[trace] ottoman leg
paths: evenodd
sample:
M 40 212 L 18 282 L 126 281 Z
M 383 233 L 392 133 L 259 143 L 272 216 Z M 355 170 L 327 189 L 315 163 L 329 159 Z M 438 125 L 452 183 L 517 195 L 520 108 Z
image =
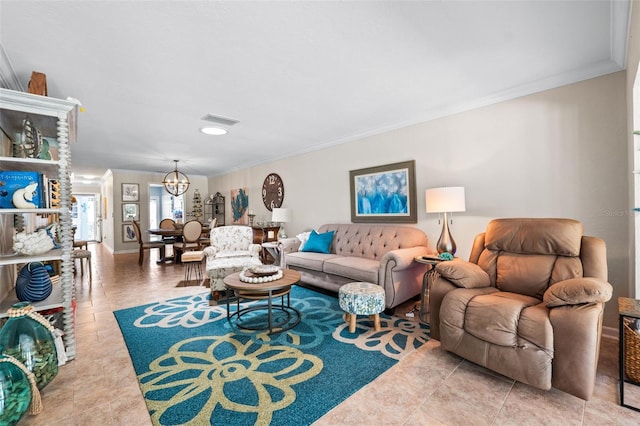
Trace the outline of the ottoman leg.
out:
M 350 316 L 350 320 L 349 331 L 350 333 L 354 333 L 355 332 L 356 324 L 356 319 L 357 315 L 355 314 L 349 314 Z
M 376 331 L 380 331 L 380 319 L 379 314 L 375 314 L 374 317 L 374 330 Z

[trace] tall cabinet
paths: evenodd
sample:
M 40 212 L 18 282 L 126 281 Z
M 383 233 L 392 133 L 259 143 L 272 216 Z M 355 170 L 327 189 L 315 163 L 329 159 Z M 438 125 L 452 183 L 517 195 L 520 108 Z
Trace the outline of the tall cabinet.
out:
M 75 359 L 76 350 L 72 303 L 74 282 L 73 275 L 72 244 L 71 187 L 70 176 L 71 168 L 70 143 L 75 142 L 76 132 L 77 103 L 5 89 L 0 89 L 0 127 L 3 133 L 0 151 L 0 170 L 23 171 L 34 171 L 42 173 L 51 179 L 58 179 L 59 183 L 60 202 L 58 207 L 25 209 L 5 208 L 0 209 L 0 276 L 3 286 L 0 296 L 0 317 L 4 317 L 11 305 L 18 302 L 14 287 L 18 267 L 31 261 L 60 261 L 60 284 L 55 286 L 51 295 L 43 301 L 31 304 L 39 311 L 63 307 L 63 327 L 66 352 L 69 359 Z M 42 255 L 28 256 L 14 254 L 12 248 L 12 238 L 22 225 L 36 222 L 36 218 L 49 214 L 59 222 L 62 242 L 61 248 L 52 250 Z M 54 139 L 57 144 L 57 158 L 50 160 L 34 158 L 14 158 L 11 142 L 19 142 L 25 135 L 24 130 L 26 117 L 30 120 L 30 124 L 41 132 L 42 138 L 50 140 Z

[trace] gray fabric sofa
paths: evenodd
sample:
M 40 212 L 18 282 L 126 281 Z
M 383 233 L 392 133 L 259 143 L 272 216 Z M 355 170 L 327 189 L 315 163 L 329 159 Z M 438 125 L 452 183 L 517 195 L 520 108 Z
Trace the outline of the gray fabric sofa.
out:
M 337 292 L 343 284 L 358 281 L 369 282 L 381 285 L 385 289 L 386 308 L 391 309 L 420 293 L 424 274 L 428 266 L 414 261 L 415 256 L 434 255 L 433 250 L 429 249 L 427 235 L 422 231 L 414 227 L 364 224 L 326 224 L 317 229 L 318 234 L 335 230 L 329 254 L 298 251 L 301 241 L 297 238 L 281 239 L 278 244 L 281 256 L 281 266 L 299 271 L 303 283 Z

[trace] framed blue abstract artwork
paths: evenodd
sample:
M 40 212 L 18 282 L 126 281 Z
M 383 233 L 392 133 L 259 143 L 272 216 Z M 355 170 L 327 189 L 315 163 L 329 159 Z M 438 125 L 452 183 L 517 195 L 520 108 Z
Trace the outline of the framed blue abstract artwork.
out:
M 356 223 L 417 223 L 415 176 L 415 160 L 350 171 L 351 222 Z

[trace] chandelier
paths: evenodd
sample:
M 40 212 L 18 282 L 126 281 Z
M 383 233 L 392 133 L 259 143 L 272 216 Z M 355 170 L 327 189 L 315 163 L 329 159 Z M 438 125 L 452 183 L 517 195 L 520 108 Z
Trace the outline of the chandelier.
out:
M 175 163 L 175 170 L 170 172 L 166 174 L 162 182 L 165 190 L 172 195 L 177 196 L 184 194 L 189 188 L 190 182 L 187 176 L 183 173 L 178 170 L 177 166 L 178 160 L 173 160 Z

